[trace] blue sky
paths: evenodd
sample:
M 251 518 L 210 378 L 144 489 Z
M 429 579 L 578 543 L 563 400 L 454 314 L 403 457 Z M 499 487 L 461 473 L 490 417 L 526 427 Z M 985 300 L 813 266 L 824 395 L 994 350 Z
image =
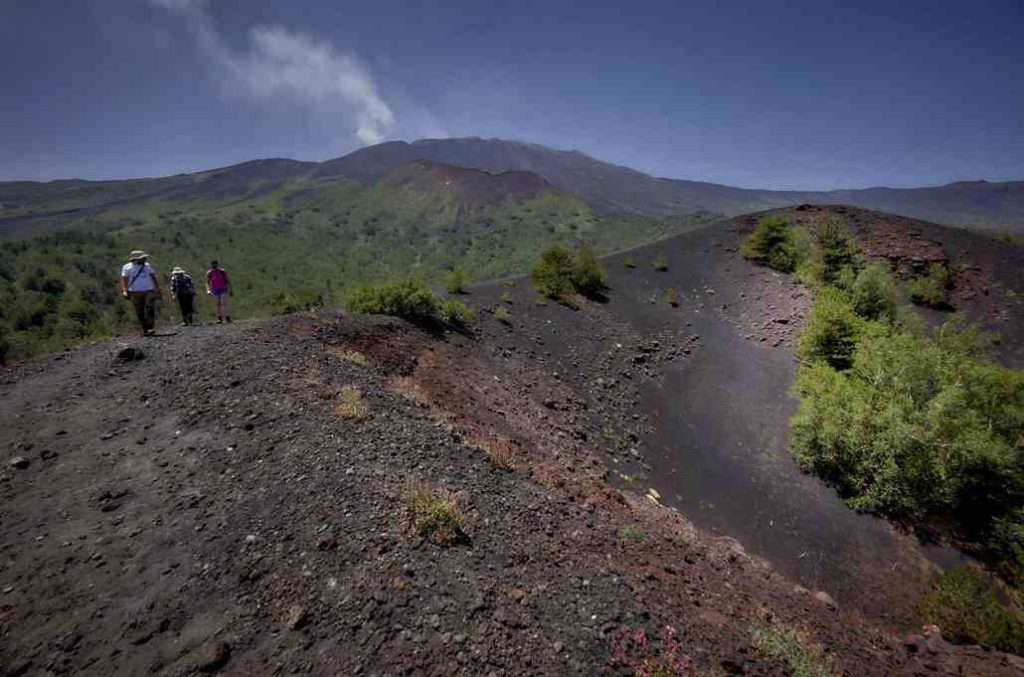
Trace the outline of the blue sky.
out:
M 518 139 L 571 149 L 657 175 L 778 189 L 929 185 L 964 179 L 1024 180 L 1024 1 L 943 2 L 718 1 L 634 2 L 393 2 L 199 0 L 5 0 L 0 7 L 0 179 L 107 178 L 163 175 L 221 166 L 265 156 L 323 161 L 379 140 L 448 136 L 479 136 Z

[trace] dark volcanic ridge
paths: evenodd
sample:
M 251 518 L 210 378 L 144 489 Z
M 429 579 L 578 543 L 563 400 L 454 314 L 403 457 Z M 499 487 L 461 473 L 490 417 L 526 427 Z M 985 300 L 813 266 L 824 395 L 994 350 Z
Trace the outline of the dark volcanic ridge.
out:
M 757 217 L 744 217 L 605 258 L 610 287 L 606 302 L 582 301 L 578 312 L 552 303 L 539 305 L 525 278 L 472 288 L 464 300 L 482 311 L 471 333 L 429 331 L 395 318 L 307 314 L 85 346 L 6 369 L 0 384 L 1 442 L 17 463 L 3 465 L 0 492 L 4 505 L 0 665 L 13 674 L 264 674 L 298 670 L 313 674 L 633 674 L 613 657 L 623 630 L 677 628 L 682 653 L 698 673 L 789 674 L 789 667 L 751 647 L 751 628 L 761 622 L 797 628 L 850 675 L 1020 674 L 1024 661 L 977 647 L 952 647 L 936 632 L 905 634 L 913 605 L 935 567 L 917 542 L 880 520 L 851 512 L 822 482 L 801 474 L 786 450 L 789 384 L 794 368 L 793 340 L 810 297 L 791 279 L 745 262 L 736 248 Z M 995 292 L 1020 291 L 1020 251 L 968 233 L 858 209 L 836 209 L 871 255 L 911 256 L 899 264 L 914 268 L 912 240 L 926 240 L 925 256 L 943 256 L 956 271 L 966 310 L 980 321 L 1010 329 L 1001 350 L 1019 350 L 1020 298 Z M 413 533 L 405 498 L 410 487 L 447 491 L 462 513 L 467 540 L 447 548 Z M 825 208 L 789 210 L 789 218 L 808 218 Z M 511 315 L 505 322 L 486 311 L 500 307 Z M 678 305 L 666 302 L 667 288 L 678 290 Z M 353 416 L 352 392 L 364 408 Z
M 481 170 L 469 169 L 436 163 L 425 160 L 417 160 L 401 166 L 388 172 L 377 181 L 378 185 L 400 189 L 407 189 L 424 196 L 440 196 L 444 199 L 454 200 L 460 207 L 470 210 L 486 206 L 499 206 L 524 202 L 554 188 L 543 178 L 531 172 L 514 170 L 493 174 Z

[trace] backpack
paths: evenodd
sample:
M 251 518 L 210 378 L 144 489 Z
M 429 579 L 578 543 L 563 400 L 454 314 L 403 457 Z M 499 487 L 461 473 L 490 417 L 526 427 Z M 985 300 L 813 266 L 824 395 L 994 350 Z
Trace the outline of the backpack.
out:
M 176 284 L 177 294 L 182 295 L 194 295 L 195 292 L 192 278 L 186 273 L 178 273 L 176 276 Z

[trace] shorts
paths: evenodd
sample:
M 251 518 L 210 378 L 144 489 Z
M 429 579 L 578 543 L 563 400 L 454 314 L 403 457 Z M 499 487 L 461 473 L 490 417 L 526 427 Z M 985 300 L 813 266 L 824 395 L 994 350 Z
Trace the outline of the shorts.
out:
M 221 297 L 229 295 L 229 290 L 224 289 L 222 290 L 212 290 L 211 295 L 215 297 Z

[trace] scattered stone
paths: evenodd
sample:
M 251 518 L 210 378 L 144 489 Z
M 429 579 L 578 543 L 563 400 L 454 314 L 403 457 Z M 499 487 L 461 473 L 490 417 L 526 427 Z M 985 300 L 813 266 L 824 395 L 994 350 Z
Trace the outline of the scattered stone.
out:
M 305 625 L 308 619 L 307 613 L 302 606 L 297 604 L 291 606 L 288 612 L 286 623 L 287 627 L 292 630 L 296 630 L 299 629 Z
M 838 605 L 834 599 L 825 591 L 820 590 L 814 593 L 814 598 L 821 603 L 834 610 L 838 609 Z
M 40 456 L 43 460 L 50 460 L 54 459 L 58 457 L 58 453 L 50 449 L 45 449 L 41 451 Z
M 116 358 L 118 361 L 127 362 L 139 361 L 145 358 L 143 351 L 134 347 L 126 347 L 118 352 Z
M 21 456 L 16 456 L 11 458 L 9 462 L 10 466 L 17 469 L 24 469 L 28 468 L 30 464 L 30 460 L 28 458 Z
M 200 672 L 209 673 L 217 672 L 227 664 L 231 656 L 230 646 L 225 642 L 217 642 L 208 650 L 198 664 L 197 668 Z

